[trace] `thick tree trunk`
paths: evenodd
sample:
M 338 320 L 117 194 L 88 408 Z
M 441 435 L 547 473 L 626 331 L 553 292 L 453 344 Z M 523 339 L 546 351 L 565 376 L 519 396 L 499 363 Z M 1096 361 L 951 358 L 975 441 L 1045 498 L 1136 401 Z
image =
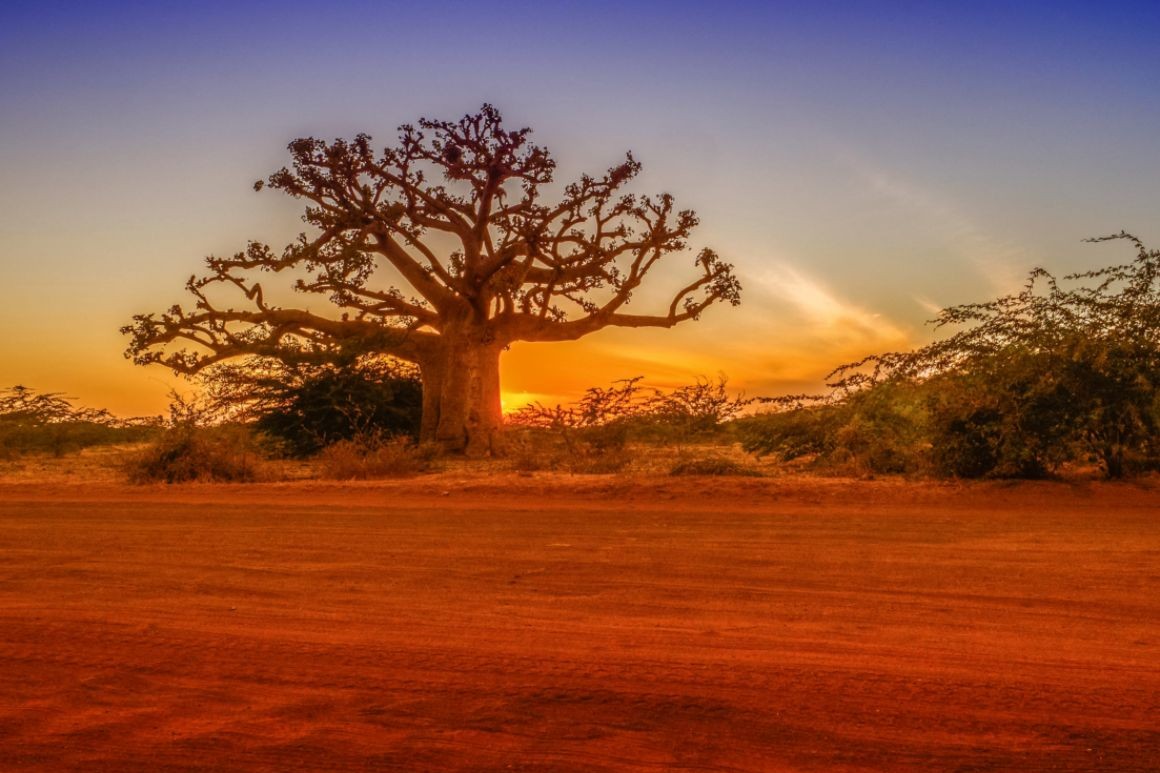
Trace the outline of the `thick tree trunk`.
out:
M 437 443 L 449 451 L 465 453 L 470 456 L 494 455 L 501 452 L 502 413 L 500 399 L 499 358 L 502 347 L 488 340 L 480 331 L 470 330 L 464 333 L 443 333 L 439 346 L 419 363 L 423 382 L 423 410 L 420 440 Z

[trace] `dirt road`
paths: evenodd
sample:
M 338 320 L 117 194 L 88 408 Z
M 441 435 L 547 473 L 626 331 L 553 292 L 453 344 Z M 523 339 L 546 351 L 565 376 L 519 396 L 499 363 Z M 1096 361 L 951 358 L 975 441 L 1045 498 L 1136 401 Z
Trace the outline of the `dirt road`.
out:
M 354 486 L 312 484 L 154 488 L 0 485 L 0 771 L 332 771 L 571 770 L 580 771 L 1160 771 L 1160 499 L 1155 488 L 1060 484 L 958 487 L 889 483 L 507 479 L 480 481 L 443 476 L 402 483 Z

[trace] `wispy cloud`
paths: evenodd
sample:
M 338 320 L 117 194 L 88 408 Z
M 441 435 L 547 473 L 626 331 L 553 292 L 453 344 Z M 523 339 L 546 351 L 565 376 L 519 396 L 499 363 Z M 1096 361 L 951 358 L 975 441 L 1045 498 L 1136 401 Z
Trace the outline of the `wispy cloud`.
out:
M 946 246 L 979 272 L 997 294 L 1005 294 L 1021 286 L 1027 271 L 1037 262 L 1028 250 L 1010 241 L 996 236 L 978 223 L 953 201 L 923 185 L 885 168 L 844 147 L 838 156 L 872 192 L 914 216 L 914 222 L 931 231 Z
M 924 310 L 932 319 L 938 316 L 945 308 L 926 297 L 917 295 L 913 297 L 914 302 Z
M 814 343 L 820 340 L 836 345 L 896 343 L 906 340 L 907 335 L 900 327 L 882 314 L 865 309 L 841 297 L 823 283 L 787 262 L 779 262 L 755 277 L 762 289 L 791 311 L 805 327 Z

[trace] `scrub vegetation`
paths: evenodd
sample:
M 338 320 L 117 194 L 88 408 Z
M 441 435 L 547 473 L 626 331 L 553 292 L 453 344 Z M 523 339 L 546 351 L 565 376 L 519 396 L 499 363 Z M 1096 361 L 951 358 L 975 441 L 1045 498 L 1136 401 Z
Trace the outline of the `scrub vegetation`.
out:
M 120 420 L 106 411 L 74 406 L 71 400 L 58 393 L 45 393 L 22 385 L 0 390 L 0 458 L 11 459 L 30 454 L 48 454 L 59 456 L 96 446 L 141 442 L 156 433 L 155 420 Z
M 957 332 L 915 351 L 877 355 L 839 368 L 830 374 L 830 394 L 775 399 L 775 411 L 744 420 L 739 428 L 746 450 L 784 460 L 809 459 L 815 468 L 866 473 L 929 473 L 937 476 L 1039 478 L 1056 474 L 1069 465 L 1096 465 L 1106 477 L 1116 479 L 1156 470 L 1160 465 L 1160 255 L 1126 232 L 1092 241 L 1123 240 L 1136 247 L 1136 258 L 1129 263 L 1057 278 L 1042 268 L 1032 271 L 1022 291 L 992 300 L 947 308 L 933 322 Z
M 638 376 L 591 388 L 572 405 L 531 404 L 505 418 L 503 458 L 481 463 L 495 470 L 589 474 L 757 475 L 807 471 L 830 475 L 960 478 L 1043 478 L 1093 469 L 1114 480 L 1160 470 L 1160 290 L 1157 286 L 1160 255 L 1129 234 L 1110 236 L 1137 248 L 1133 262 L 1058 278 L 1037 268 L 1019 292 L 988 301 L 946 308 L 933 323 L 951 334 L 914 351 L 874 355 L 832 371 L 827 394 L 756 398 L 730 392 L 724 374 L 665 391 L 648 386 Z M 303 353 L 295 358 L 254 357 L 216 365 L 199 374 L 203 396 L 191 401 L 175 396 L 168 419 L 118 421 L 105 411 L 77 408 L 60 395 L 16 387 L 0 393 L 0 449 L 7 458 L 29 453 L 60 454 L 94 445 L 153 440 L 127 464 L 130 478 L 137 481 L 252 481 L 286 476 L 284 459 L 299 463 L 296 476 L 348 480 L 410 475 L 446 468 L 456 456 L 441 445 L 423 441 L 424 392 L 421 371 L 408 362 L 350 348 L 340 352 Z

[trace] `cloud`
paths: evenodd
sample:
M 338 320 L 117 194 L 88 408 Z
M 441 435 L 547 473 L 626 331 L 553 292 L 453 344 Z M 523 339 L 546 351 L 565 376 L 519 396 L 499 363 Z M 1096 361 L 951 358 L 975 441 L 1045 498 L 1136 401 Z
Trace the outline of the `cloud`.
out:
M 919 306 L 933 319 L 943 312 L 944 307 L 936 303 L 927 297 L 917 295 L 913 297 L 914 302 Z
M 714 377 L 723 372 L 729 379 L 730 390 L 752 395 L 772 395 L 822 390 L 824 375 L 837 366 L 876 353 L 909 348 L 914 344 L 908 330 L 887 316 L 849 300 L 789 259 L 774 260 L 741 277 L 746 290 L 745 302 L 739 309 L 719 309 L 699 322 L 671 330 L 610 328 L 578 341 L 559 343 L 517 343 L 503 357 L 504 408 L 510 411 L 537 399 L 547 405 L 575 401 L 588 386 L 606 386 L 616 379 L 643 375 L 647 386 L 668 389 L 692 382 L 698 376 Z
M 1038 261 L 1026 249 L 1010 241 L 994 236 L 965 213 L 960 206 L 930 189 L 890 171 L 845 148 L 839 152 L 839 157 L 873 193 L 915 216 L 914 221 L 933 232 L 945 245 L 978 271 L 996 294 L 1006 294 L 1019 288 L 1025 280 L 1026 272 Z
M 869 311 L 840 297 L 823 283 L 785 261 L 775 264 L 754 278 L 761 288 L 775 300 L 790 310 L 799 321 L 807 326 L 808 337 L 815 343 L 819 341 L 833 345 L 838 344 L 899 342 L 908 339 L 904 330 L 880 313 Z

